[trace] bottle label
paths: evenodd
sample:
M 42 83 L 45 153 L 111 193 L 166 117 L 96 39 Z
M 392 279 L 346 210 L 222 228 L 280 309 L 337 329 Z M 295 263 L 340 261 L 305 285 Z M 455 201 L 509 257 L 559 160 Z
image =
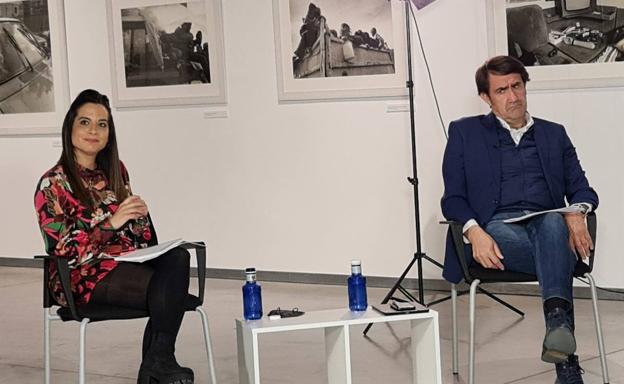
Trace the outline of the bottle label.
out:
M 256 277 L 256 273 L 247 273 L 246 276 L 246 281 L 249 282 L 256 282 L 257 278 Z

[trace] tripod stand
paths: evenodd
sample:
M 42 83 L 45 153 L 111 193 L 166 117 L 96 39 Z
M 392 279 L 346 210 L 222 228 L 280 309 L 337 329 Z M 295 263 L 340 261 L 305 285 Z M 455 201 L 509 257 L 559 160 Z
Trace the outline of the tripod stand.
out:
M 445 301 L 451 299 L 450 295 L 425 304 L 424 298 L 423 273 L 422 271 L 424 259 L 443 270 L 443 265 L 425 254 L 422 249 L 421 238 L 418 173 L 417 162 L 417 157 L 413 92 L 413 81 L 410 21 L 410 15 L 413 15 L 413 10 L 410 4 L 410 0 L 401 0 L 405 2 L 405 16 L 407 55 L 407 72 L 408 78 L 406 85 L 408 90 L 409 104 L 411 149 L 412 167 L 412 176 L 407 178 L 413 189 L 414 212 L 415 228 L 416 250 L 410 262 L 401 275 L 381 302 L 385 304 L 393 297 L 397 290 L 405 296 L 410 301 L 414 301 L 426 306 L 431 306 Z M 418 300 L 401 285 L 416 262 L 417 266 L 417 278 Z M 523 313 L 495 296 L 486 290 L 479 287 L 478 290 L 498 302 L 520 314 L 525 315 Z M 370 322 L 362 333 L 366 336 L 372 325 Z M 467 294 L 468 290 L 458 292 L 458 295 Z M 417 31 L 418 27 L 416 23 Z

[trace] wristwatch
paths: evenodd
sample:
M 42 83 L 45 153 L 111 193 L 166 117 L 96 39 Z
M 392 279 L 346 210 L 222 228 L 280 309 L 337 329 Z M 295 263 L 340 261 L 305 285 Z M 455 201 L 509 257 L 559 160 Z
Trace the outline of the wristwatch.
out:
M 583 215 L 587 215 L 587 213 L 589 213 L 591 209 L 591 207 L 589 204 L 585 203 L 577 203 L 576 205 L 579 207 L 580 211 Z

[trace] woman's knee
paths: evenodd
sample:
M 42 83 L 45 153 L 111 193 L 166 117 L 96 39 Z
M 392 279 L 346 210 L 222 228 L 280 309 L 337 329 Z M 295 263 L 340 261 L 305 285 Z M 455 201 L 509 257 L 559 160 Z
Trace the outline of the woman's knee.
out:
M 190 267 L 190 253 L 185 249 L 181 247 L 176 247 L 168 252 L 168 256 L 171 262 L 179 266 L 183 266 Z
M 170 250 L 169 251 L 153 260 L 153 266 L 158 269 L 159 268 L 165 268 L 169 269 L 178 268 L 190 268 L 190 256 L 189 252 L 185 249 L 181 247 L 177 247 Z

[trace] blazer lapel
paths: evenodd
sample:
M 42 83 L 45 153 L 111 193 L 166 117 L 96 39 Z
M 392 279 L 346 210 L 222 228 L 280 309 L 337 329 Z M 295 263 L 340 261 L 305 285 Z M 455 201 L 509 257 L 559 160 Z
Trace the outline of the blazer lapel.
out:
M 533 125 L 535 141 L 541 163 L 543 169 L 545 173 L 547 173 L 549 164 L 549 160 L 548 153 L 549 155 L 548 146 L 548 139 L 543 125 L 539 121 L 535 120 Z
M 492 175 L 495 188 L 498 192 L 500 190 L 501 170 L 501 163 L 500 142 L 497 131 L 499 124 L 494 114 L 490 113 L 484 117 L 482 121 L 484 129 L 483 132 L 489 157 L 489 164 L 492 171 Z
M 552 180 L 550 176 L 550 170 L 549 147 L 548 137 L 546 133 L 546 127 L 538 120 L 534 118 L 534 126 L 533 124 L 535 143 L 537 148 L 538 154 L 546 182 L 553 197 L 553 201 L 557 201 L 552 184 Z

